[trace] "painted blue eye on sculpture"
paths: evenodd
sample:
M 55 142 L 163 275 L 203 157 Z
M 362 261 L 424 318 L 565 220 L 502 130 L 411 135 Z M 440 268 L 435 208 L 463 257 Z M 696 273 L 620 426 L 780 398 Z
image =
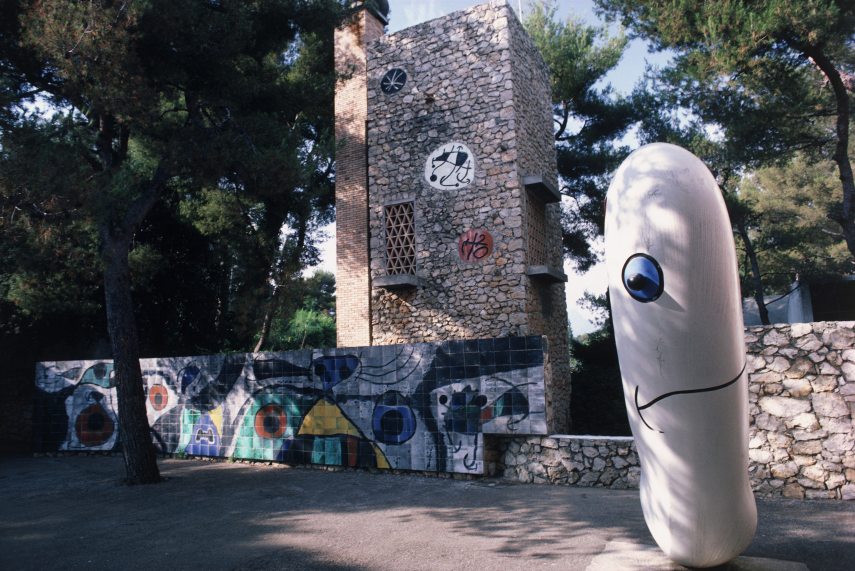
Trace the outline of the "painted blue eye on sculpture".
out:
M 631 297 L 643 303 L 656 301 L 664 290 L 664 278 L 661 268 L 654 258 L 645 254 L 636 254 L 627 259 L 622 274 L 623 283 Z
M 615 174 L 607 196 L 605 244 L 611 306 L 626 405 L 642 468 L 641 500 L 646 522 L 657 544 L 674 562 L 693 567 L 709 567 L 722 564 L 738 556 L 751 542 L 756 528 L 756 508 L 748 477 L 748 398 L 740 292 L 732 230 L 721 193 L 711 173 L 697 157 L 677 146 L 659 143 L 642 147 L 627 158 Z

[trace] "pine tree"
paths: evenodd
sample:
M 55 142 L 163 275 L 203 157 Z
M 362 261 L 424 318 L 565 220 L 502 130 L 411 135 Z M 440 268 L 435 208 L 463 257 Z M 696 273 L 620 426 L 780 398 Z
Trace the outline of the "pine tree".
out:
M 605 195 L 609 182 L 609 176 L 629 152 L 629 147 L 616 144 L 636 120 L 630 101 L 615 94 L 610 87 L 600 87 L 603 77 L 617 65 L 626 47 L 627 39 L 621 35 L 609 37 L 604 29 L 586 25 L 578 20 L 557 21 L 555 2 L 536 2 L 525 19 L 525 26 L 550 69 L 558 169 L 561 180 L 561 192 L 572 199 L 571 208 L 564 213 L 563 243 L 565 255 L 575 263 L 577 270 L 584 272 L 599 259 L 592 245 L 603 232 Z
M 341 5 L 333 0 L 308 3 L 295 0 L 212 0 L 195 2 L 154 0 L 132 2 L 96 1 L 92 2 L 0 0 L 0 81 L 3 87 L 1 118 L 4 137 L 29 121 L 37 134 L 30 140 L 34 150 L 61 140 L 63 161 L 74 155 L 64 187 L 56 199 L 61 209 L 89 222 L 97 232 L 107 320 L 117 380 L 122 443 L 128 483 L 150 483 L 160 480 L 146 417 L 139 361 L 139 343 L 132 299 L 129 257 L 137 234 L 153 207 L 166 195 L 194 194 L 206 188 L 227 188 L 257 197 L 278 196 L 275 207 L 270 200 L 258 223 L 274 227 L 277 236 L 283 222 L 306 193 L 306 173 L 302 168 L 302 153 L 323 135 L 316 120 L 331 97 L 332 78 L 317 75 L 328 41 L 341 14 Z M 33 176 L 24 192 L 45 196 L 38 176 Z
M 656 48 L 674 51 L 674 64 L 660 74 L 658 88 L 668 92 L 707 124 L 720 129 L 730 144 L 740 146 L 747 155 L 785 159 L 800 150 L 835 162 L 843 197 L 832 216 L 842 229 L 850 253 L 855 256 L 855 186 L 849 154 L 850 94 L 853 82 L 855 4 L 847 0 L 767 0 L 759 1 L 733 0 L 714 2 L 695 0 L 595 0 L 608 17 L 617 17 L 634 33 L 651 41 Z

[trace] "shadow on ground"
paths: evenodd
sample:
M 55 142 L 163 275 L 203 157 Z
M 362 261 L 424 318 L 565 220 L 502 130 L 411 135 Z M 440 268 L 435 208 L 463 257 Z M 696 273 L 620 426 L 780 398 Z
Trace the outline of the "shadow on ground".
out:
M 506 569 L 542 568 L 583 569 L 612 541 L 651 545 L 636 492 L 514 484 L 496 480 L 465 481 L 407 475 L 375 474 L 360 471 L 328 472 L 310 469 L 169 459 L 160 463 L 167 482 L 152 486 L 127 487 L 120 483 L 123 469 L 120 457 L 0 458 L 0 568 L 5 569 L 405 569 L 481 569 L 496 566 Z M 855 556 L 855 503 L 821 501 L 761 500 L 759 533 L 745 555 L 804 562 L 812 569 L 848 569 Z

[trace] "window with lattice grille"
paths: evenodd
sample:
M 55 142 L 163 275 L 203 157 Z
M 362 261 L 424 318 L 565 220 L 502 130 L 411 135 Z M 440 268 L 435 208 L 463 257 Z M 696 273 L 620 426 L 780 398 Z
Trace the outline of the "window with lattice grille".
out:
M 546 217 L 545 205 L 537 199 L 529 199 L 527 206 L 528 253 L 528 265 L 547 265 Z
M 386 269 L 387 275 L 414 275 L 416 270 L 415 228 L 414 219 L 414 202 L 404 202 L 385 206 L 386 261 Z

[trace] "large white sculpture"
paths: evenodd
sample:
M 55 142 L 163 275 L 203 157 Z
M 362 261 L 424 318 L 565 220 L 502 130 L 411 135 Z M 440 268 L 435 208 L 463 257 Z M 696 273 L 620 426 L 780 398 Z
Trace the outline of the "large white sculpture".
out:
M 748 401 L 742 316 L 736 257 L 731 227 L 721 194 L 711 173 L 697 157 L 676 145 L 657 143 L 638 149 L 620 166 L 608 191 L 606 207 L 605 246 L 612 313 L 626 405 L 641 464 L 641 502 L 647 525 L 660 548 L 673 560 L 686 566 L 707 567 L 721 564 L 739 555 L 750 544 L 756 528 L 756 508 L 748 477 Z

